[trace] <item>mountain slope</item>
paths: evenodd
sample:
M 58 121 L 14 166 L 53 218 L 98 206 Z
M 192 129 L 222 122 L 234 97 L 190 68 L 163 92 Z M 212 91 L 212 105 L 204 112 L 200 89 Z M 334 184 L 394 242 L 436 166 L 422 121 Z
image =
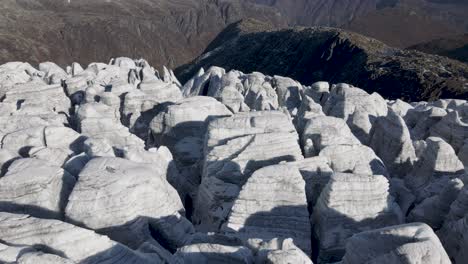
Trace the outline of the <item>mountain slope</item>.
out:
M 241 19 L 253 18 L 278 27 L 289 25 L 316 26 L 314 25 L 341 27 L 375 38 L 397 47 L 405 47 L 439 38 L 444 38 L 465 33 L 468 29 L 468 20 L 466 16 L 468 9 L 467 1 L 405 0 L 205 0 L 71 0 L 69 4 L 67 0 L 1 0 L 0 5 L 0 63 L 17 60 L 28 61 L 32 63 L 49 60 L 57 62 L 64 66 L 75 60 L 85 65 L 92 61 L 106 61 L 115 56 L 146 57 L 155 66 L 167 65 L 173 67 L 186 63 L 201 54 L 214 37 L 228 25 Z
M 105 61 L 114 56 L 121 55 L 132 57 L 145 57 L 156 66 L 167 65 L 173 67 L 188 61 L 202 52 L 206 46 L 225 26 L 242 18 L 254 16 L 274 25 L 282 25 L 278 14 L 270 8 L 240 1 L 190 0 L 136 0 L 132 1 L 116 0 L 112 1 L 102 0 L 89 0 L 71 1 L 69 5 L 67 1 L 45 0 L 2 0 L 0 4 L 0 63 L 8 61 L 23 60 L 35 63 L 51 59 L 62 65 L 70 64 L 74 58 L 85 64 L 94 61 Z
M 410 47 L 407 49 L 413 49 L 421 51 L 426 53 L 435 54 L 448 57 L 454 59 L 467 63 L 468 63 L 468 34 L 464 34 L 449 38 L 442 38 L 427 42 L 418 44 Z
M 256 29 L 256 22 L 250 20 L 234 24 L 229 27 L 219 36 L 205 53 L 191 63 L 178 68 L 176 72 L 184 81 L 201 67 L 220 66 L 228 69 L 238 69 L 245 72 L 261 71 L 269 75 L 277 75 L 288 76 L 307 84 L 322 80 L 329 81 L 334 83 L 345 82 L 351 83 L 368 91 L 376 91 L 388 98 L 400 98 L 412 101 L 451 97 L 456 98 L 466 98 L 468 94 L 467 80 L 468 76 L 468 65 L 444 57 L 426 54 L 416 51 L 408 51 L 390 47 L 374 39 L 339 29 L 315 27 L 309 28 L 295 28 L 279 30 L 265 30 L 261 23 Z
M 297 0 L 293 1 L 287 0 L 247 0 L 255 3 L 273 7 L 281 12 L 290 26 L 327 26 L 343 28 L 380 40 L 387 44 L 397 47 L 405 47 L 443 37 L 447 37 L 468 32 L 468 20 L 466 15 L 468 11 L 468 0 L 456 1 L 424 0 Z

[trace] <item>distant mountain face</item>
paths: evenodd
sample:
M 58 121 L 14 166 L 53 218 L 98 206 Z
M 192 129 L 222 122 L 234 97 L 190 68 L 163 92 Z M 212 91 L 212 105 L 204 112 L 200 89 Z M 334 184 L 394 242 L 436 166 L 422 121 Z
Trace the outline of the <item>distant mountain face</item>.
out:
M 468 64 L 468 34 L 460 35 L 448 38 L 442 38 L 423 43 L 418 44 L 407 48 L 421 51 L 426 53 L 439 55 L 444 56 L 464 62 Z
M 327 26 L 343 28 L 372 37 L 376 38 L 390 45 L 398 47 L 406 47 L 439 38 L 457 35 L 468 31 L 468 0 L 453 1 L 431 0 L 298 0 L 294 1 L 288 0 L 250 0 L 250 1 L 276 8 L 281 12 L 291 26 L 297 25 L 308 26 Z
M 351 21 L 355 18 L 382 8 L 389 7 L 394 7 L 400 1 L 396 0 L 298 0 L 294 1 L 288 0 L 247 0 L 257 4 L 266 5 L 278 9 L 287 19 L 290 25 L 297 25 L 310 26 L 317 25 L 337 27 L 343 26 Z
M 0 63 L 8 61 L 21 60 L 35 63 L 48 60 L 57 62 L 64 66 L 76 60 L 84 64 L 94 61 L 105 61 L 114 56 L 146 57 L 152 65 L 176 67 L 188 62 L 203 52 L 208 44 L 228 25 L 241 19 L 253 18 L 276 27 L 300 25 L 307 26 L 319 25 L 340 27 L 376 38 L 394 47 L 406 47 L 436 39 L 450 37 L 467 32 L 468 26 L 468 1 L 413 0 L 218 0 L 30 0 L 0 0 Z
M 237 69 L 247 73 L 255 71 L 259 71 L 269 75 L 276 75 L 287 76 L 306 84 L 324 80 L 334 83 L 347 82 L 371 92 L 376 91 L 387 98 L 394 99 L 401 98 L 409 101 L 432 100 L 439 98 L 468 98 L 468 65 L 457 61 L 412 50 L 404 50 L 390 47 L 383 43 L 374 39 L 340 29 L 316 27 L 310 28 L 295 28 L 279 30 L 265 30 L 265 26 L 261 24 L 257 27 L 255 21 L 248 20 L 232 25 L 219 35 L 205 53 L 191 63 L 178 68 L 176 72 L 184 82 L 201 67 L 219 66 L 228 69 Z
M 173 67 L 189 61 L 202 52 L 208 43 L 227 25 L 240 19 L 253 16 L 278 26 L 284 24 L 276 11 L 264 6 L 257 7 L 250 3 L 239 1 L 188 0 L 71 0 L 69 4 L 67 0 L 1 0 L 0 5 L 0 63 L 8 61 L 22 60 L 34 63 L 47 60 L 55 61 L 63 65 L 70 64 L 74 58 L 85 64 L 94 61 L 105 61 L 114 56 L 121 55 L 132 57 L 145 57 L 156 66 L 167 65 Z

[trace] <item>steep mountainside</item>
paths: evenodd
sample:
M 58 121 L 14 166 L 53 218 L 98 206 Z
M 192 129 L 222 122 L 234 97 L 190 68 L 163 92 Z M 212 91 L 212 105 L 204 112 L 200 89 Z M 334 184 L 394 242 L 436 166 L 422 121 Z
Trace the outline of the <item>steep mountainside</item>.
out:
M 413 49 L 432 54 L 436 54 L 449 57 L 450 58 L 456 59 L 463 62 L 468 63 L 468 34 L 464 34 L 449 38 L 442 38 L 431 41 L 424 43 L 418 44 L 410 47 L 407 49 Z
M 465 16 L 468 12 L 468 1 L 408 0 L 298 0 L 294 1 L 286 0 L 249 0 L 249 1 L 273 7 L 279 10 L 287 20 L 289 25 L 312 26 L 332 26 L 346 29 L 375 38 L 395 47 L 405 47 L 438 38 L 452 36 L 466 32 L 468 28 L 468 20 Z
M 376 10 L 382 3 L 393 2 L 393 0 L 298 0 L 294 1 L 286 0 L 246 0 L 255 3 L 272 7 L 280 11 L 287 20 L 290 25 L 302 25 L 306 26 L 317 25 L 321 25 L 337 27 L 344 25 L 354 18 Z M 392 6 L 391 3 L 387 6 Z
M 458 98 L 466 98 L 468 94 L 468 65 L 463 63 L 440 56 L 430 55 L 416 51 L 403 50 L 390 47 L 374 39 L 357 34 L 338 29 L 317 27 L 309 28 L 295 28 L 280 30 L 266 30 L 261 23 L 257 28 L 255 21 L 251 20 L 234 24 L 224 31 L 209 47 L 205 53 L 191 63 L 181 67 L 176 70 L 183 81 L 192 75 L 201 67 L 219 66 L 229 69 L 238 69 L 245 72 L 260 71 L 270 75 L 279 75 L 291 77 L 309 85 L 316 81 L 324 80 L 336 83 L 345 82 L 361 87 L 368 91 L 377 91 L 384 96 L 390 98 L 401 98 L 412 101 L 451 97 Z
M 172 67 L 188 61 L 202 52 L 206 46 L 226 25 L 245 17 L 255 17 L 278 26 L 282 24 L 278 14 L 270 8 L 237 1 L 193 0 L 138 0 L 132 1 L 116 0 L 112 1 L 102 0 L 59 1 L 53 0 L 2 0 L 0 4 L 0 62 L 22 60 L 35 63 L 52 59 L 62 65 L 70 64 L 73 59 L 85 64 L 95 60 L 104 61 L 120 53 L 132 57 L 145 57 L 156 66 L 167 65 Z
M 173 67 L 186 63 L 202 53 L 208 43 L 229 24 L 245 18 L 253 18 L 275 26 L 328 26 L 339 27 L 370 36 L 396 47 L 406 47 L 439 38 L 444 38 L 466 33 L 468 28 L 468 6 L 467 1 L 405 0 L 205 0 L 52 0 L 1 0 L 0 5 L 0 63 L 17 60 L 22 60 L 34 63 L 48 60 L 55 61 L 63 66 L 75 60 L 85 65 L 92 61 L 105 61 L 114 56 L 145 57 L 155 66 L 167 65 Z

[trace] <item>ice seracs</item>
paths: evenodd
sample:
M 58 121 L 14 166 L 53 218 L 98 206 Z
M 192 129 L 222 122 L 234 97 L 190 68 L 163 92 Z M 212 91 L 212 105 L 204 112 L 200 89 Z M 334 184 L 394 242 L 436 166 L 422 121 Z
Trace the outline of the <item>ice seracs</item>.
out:
M 82 228 L 57 220 L 44 219 L 32 217 L 28 215 L 5 213 L 0 213 L 0 233 L 2 237 L 2 243 L 13 246 L 18 245 L 28 248 L 34 248 L 40 252 L 51 254 L 57 256 L 49 258 L 58 259 L 67 259 L 75 263 L 100 263 L 104 262 L 119 263 L 127 263 L 131 262 L 144 263 L 151 263 L 158 258 L 147 258 L 143 255 L 109 239 L 108 237 L 100 235 L 90 230 Z M 16 257 L 22 257 L 21 250 Z
M 370 94 L 350 84 L 321 82 L 302 84 L 290 78 L 212 67 L 200 71 L 184 85 L 180 84 L 172 70 L 164 67 L 158 71 L 145 60 L 118 57 L 107 63 L 92 63 L 86 66 L 74 63 L 64 69 L 52 62 L 41 63 L 37 69 L 27 63 L 13 62 L 0 65 L 0 262 L 11 263 L 255 263 L 410 263 L 468 263 L 468 229 L 468 175 L 468 103 L 464 100 L 443 99 L 433 102 L 407 102 L 386 100 L 376 93 Z
M 369 139 L 369 145 L 386 165 L 388 171 L 392 177 L 404 177 L 412 168 L 416 159 L 416 155 L 409 131 L 403 119 L 398 115 L 392 111 L 389 111 L 387 115 L 377 118 L 370 132 Z
M 348 240 L 346 247 L 346 253 L 342 262 L 344 264 L 372 263 L 420 263 L 447 264 L 451 263 L 439 240 L 430 227 L 422 223 L 410 223 L 410 224 L 391 226 L 380 229 L 366 231 L 355 235 Z
M 258 170 L 254 172 L 243 186 L 238 196 L 235 200 L 227 220 L 221 229 L 226 232 L 233 232 L 235 235 L 245 239 L 254 238 L 269 240 L 276 238 L 284 239 L 291 238 L 296 246 L 302 249 L 306 254 L 310 254 L 311 250 L 311 243 L 310 239 L 311 235 L 304 180 L 298 169 L 293 169 L 287 165 L 273 165 Z
M 319 242 L 319 250 L 318 255 L 319 263 L 325 263 L 339 260 L 344 255 L 346 242 L 353 235 L 371 229 L 381 228 L 386 226 L 399 224 L 403 222 L 403 216 L 400 209 L 389 192 L 389 184 L 386 178 L 380 175 L 369 175 L 342 173 L 335 173 L 322 191 L 313 210 L 312 221 L 314 228 L 314 234 Z
M 71 174 L 61 168 L 37 159 L 29 158 L 15 160 L 9 167 L 7 172 L 0 180 L 0 211 L 7 212 L 25 213 L 44 218 L 55 218 L 59 219 L 63 218 L 64 211 L 68 198 L 75 184 L 76 180 Z
M 165 179 L 166 171 L 160 168 L 119 158 L 104 157 L 92 159 L 79 174 L 77 183 L 69 197 L 67 206 L 65 211 L 67 219 L 72 222 L 94 230 L 99 230 L 114 239 L 134 248 L 138 248 L 141 244 L 152 240 L 149 229 L 153 229 L 158 233 L 161 240 L 165 242 L 168 248 L 174 249 L 183 245 L 185 241 L 193 230 L 191 223 L 183 216 L 184 209 L 177 193 Z
M 202 179 L 198 194 L 195 211 L 196 223 L 210 230 L 217 230 L 228 215 L 235 199 L 239 193 L 241 187 L 255 170 L 284 161 L 290 161 L 299 160 L 303 158 L 297 141 L 298 137 L 291 120 L 281 112 L 271 111 L 273 112 L 261 112 L 239 113 L 230 117 L 219 118 L 209 122 L 204 149 L 204 159 Z

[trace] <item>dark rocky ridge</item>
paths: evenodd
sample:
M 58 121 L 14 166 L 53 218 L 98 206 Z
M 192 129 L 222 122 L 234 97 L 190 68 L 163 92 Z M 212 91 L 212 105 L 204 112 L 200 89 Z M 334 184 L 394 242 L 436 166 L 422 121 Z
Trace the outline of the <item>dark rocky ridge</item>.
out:
M 231 25 L 213 41 L 205 53 L 191 63 L 180 67 L 176 71 L 184 82 L 201 67 L 219 66 L 228 69 L 238 69 L 245 72 L 260 71 L 270 75 L 278 75 L 287 76 L 296 79 L 305 84 L 310 84 L 316 81 L 325 80 L 336 83 L 343 82 L 351 83 L 368 91 L 376 91 L 390 99 L 400 98 L 411 101 L 424 100 L 433 100 L 439 98 L 467 98 L 468 94 L 467 80 L 468 76 L 468 66 L 460 62 L 439 56 L 431 55 L 416 51 L 399 49 L 390 47 L 379 41 L 357 34 L 338 29 L 317 27 L 309 28 L 295 28 L 279 30 L 266 30 L 265 24 L 259 24 L 255 21 L 251 20 Z
M 421 51 L 426 53 L 439 55 L 444 56 L 464 62 L 468 64 L 468 34 L 464 34 L 449 38 L 442 38 L 423 43 L 418 44 L 410 47 L 407 49 L 413 49 Z

